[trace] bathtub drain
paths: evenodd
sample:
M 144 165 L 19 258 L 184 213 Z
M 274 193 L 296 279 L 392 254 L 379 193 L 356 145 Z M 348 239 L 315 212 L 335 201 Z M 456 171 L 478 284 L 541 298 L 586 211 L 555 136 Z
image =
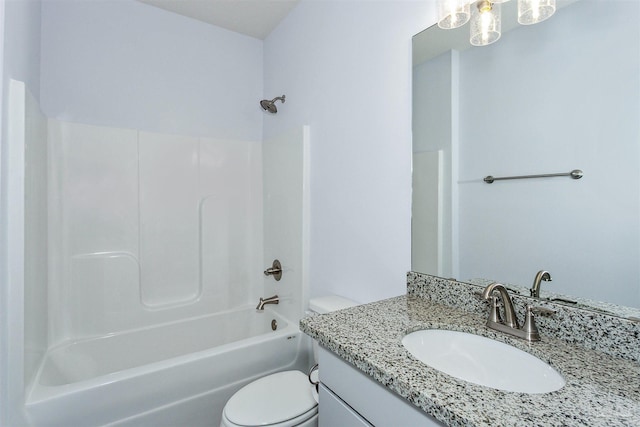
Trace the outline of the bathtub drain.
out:
M 274 318 L 271 322 L 271 327 L 274 332 L 277 328 L 277 322 Z

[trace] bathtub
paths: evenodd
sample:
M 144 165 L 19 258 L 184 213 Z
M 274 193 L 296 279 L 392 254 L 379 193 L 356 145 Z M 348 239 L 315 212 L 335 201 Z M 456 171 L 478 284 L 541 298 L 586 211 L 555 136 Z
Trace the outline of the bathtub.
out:
M 309 343 L 300 332 L 297 325 L 281 317 L 269 307 L 259 313 L 253 306 L 238 310 L 96 338 L 64 343 L 47 351 L 34 382 L 26 397 L 26 416 L 33 426 L 142 426 L 218 426 L 225 401 L 243 385 L 266 374 L 287 369 L 306 370 L 309 366 Z M 274 319 L 277 324 L 277 330 L 271 330 Z

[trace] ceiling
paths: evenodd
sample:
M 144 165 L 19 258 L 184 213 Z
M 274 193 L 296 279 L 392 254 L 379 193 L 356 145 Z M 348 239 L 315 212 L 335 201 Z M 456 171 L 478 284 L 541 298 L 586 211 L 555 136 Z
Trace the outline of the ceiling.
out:
M 297 4 L 299 0 L 138 0 L 140 1 L 169 11 L 205 22 L 259 39 L 265 39 L 271 32 Z

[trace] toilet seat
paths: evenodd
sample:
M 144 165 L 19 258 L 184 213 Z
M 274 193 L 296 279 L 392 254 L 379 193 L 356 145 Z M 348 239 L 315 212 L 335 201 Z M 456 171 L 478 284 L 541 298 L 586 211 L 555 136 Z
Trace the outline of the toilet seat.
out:
M 313 417 L 317 414 L 317 403 L 312 394 L 313 387 L 309 382 L 307 376 L 299 371 L 286 371 L 269 375 L 259 379 L 245 386 L 233 395 L 226 404 L 223 413 L 223 424 L 231 426 L 272 426 L 285 427 L 296 426 Z

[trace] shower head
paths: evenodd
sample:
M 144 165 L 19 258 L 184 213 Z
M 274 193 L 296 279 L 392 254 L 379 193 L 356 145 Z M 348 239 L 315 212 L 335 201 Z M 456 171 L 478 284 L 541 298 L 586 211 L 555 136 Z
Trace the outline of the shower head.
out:
M 272 113 L 277 113 L 277 109 L 275 105 L 275 101 L 280 100 L 283 104 L 285 101 L 285 95 L 280 96 L 282 97 L 277 97 L 271 100 L 262 100 L 260 101 L 260 105 L 264 110 L 269 112 Z

